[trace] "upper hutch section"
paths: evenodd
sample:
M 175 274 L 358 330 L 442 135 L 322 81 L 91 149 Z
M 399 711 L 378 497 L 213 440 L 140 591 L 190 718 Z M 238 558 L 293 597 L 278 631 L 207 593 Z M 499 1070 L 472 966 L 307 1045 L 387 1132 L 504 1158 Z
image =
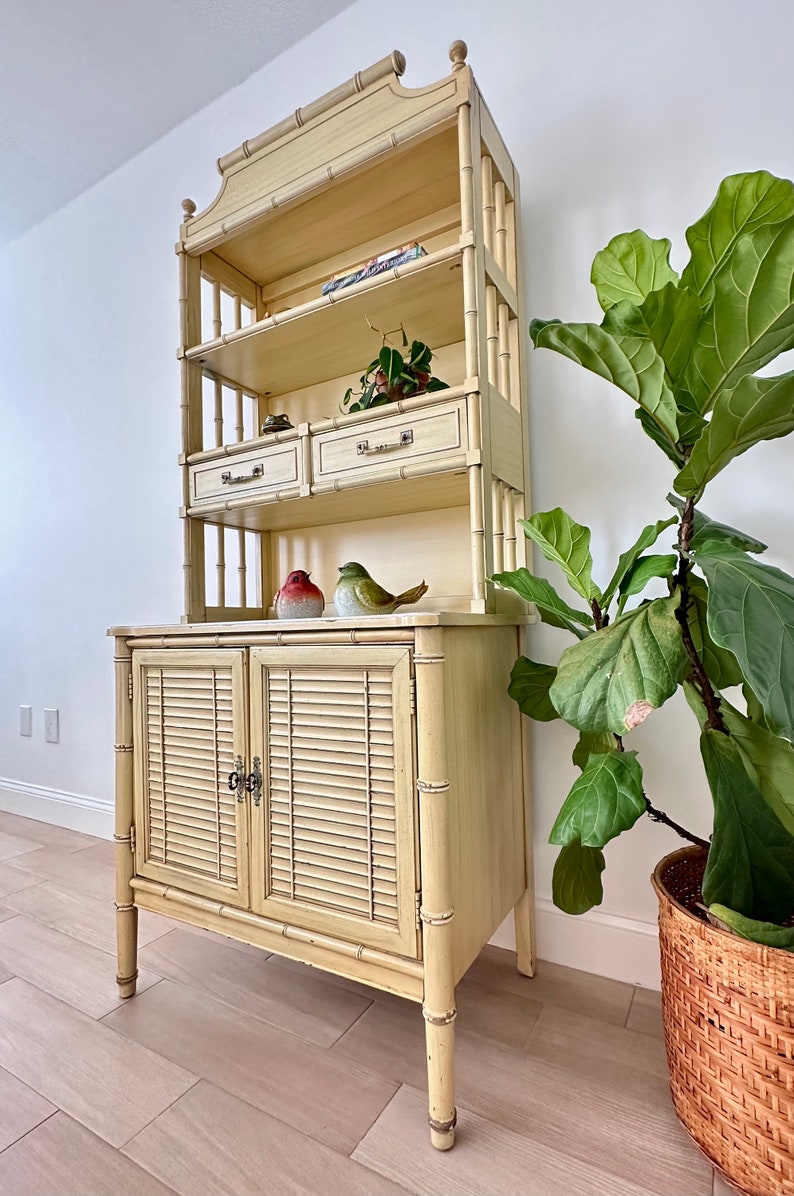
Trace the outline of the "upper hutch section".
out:
M 483 612 L 510 599 L 486 582 L 491 572 L 515 564 L 516 519 L 524 513 L 526 445 L 517 181 L 512 163 L 465 62 L 465 43 L 453 43 L 451 74 L 428 86 L 408 90 L 400 82 L 406 61 L 397 51 L 218 160 L 222 183 L 217 197 L 201 213 L 186 199 L 179 243 L 183 417 L 183 455 L 187 619 L 267 617 L 268 602 L 286 568 L 307 567 L 290 544 L 289 533 L 302 529 L 444 510 L 460 511 L 450 558 L 466 559 L 450 594 L 435 586 L 436 602 Z M 400 328 L 433 348 L 433 369 L 450 387 L 353 414 L 347 413 L 341 399 L 381 348 L 381 332 L 398 348 Z M 258 534 L 254 611 L 249 585 L 241 587 L 239 604 L 227 601 L 223 585 L 212 603 L 207 579 L 225 565 L 208 566 L 202 529 L 190 521 L 219 525 L 219 546 L 224 526 Z M 323 296 L 323 283 L 389 250 L 416 243 L 423 255 Z M 285 414 L 293 427 L 263 435 L 262 424 L 272 414 Z M 341 492 L 367 490 L 347 501 Z

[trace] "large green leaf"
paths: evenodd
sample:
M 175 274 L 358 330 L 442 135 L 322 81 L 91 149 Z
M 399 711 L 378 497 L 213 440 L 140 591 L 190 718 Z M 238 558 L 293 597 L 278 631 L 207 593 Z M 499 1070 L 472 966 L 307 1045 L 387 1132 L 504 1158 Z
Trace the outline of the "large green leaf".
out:
M 674 554 L 640 556 L 632 568 L 623 580 L 620 587 L 620 600 L 618 606 L 618 613 L 622 613 L 626 601 L 633 595 L 642 593 L 650 580 L 656 578 L 670 578 L 676 566 L 678 557 Z
M 642 785 L 642 770 L 635 753 L 615 750 L 602 754 L 591 755 L 583 771 L 574 783 L 554 823 L 549 840 L 552 844 L 565 845 L 578 841 L 584 846 L 601 848 L 612 839 L 632 826 L 646 809 Z
M 577 523 L 562 509 L 558 507 L 546 512 L 536 512 L 527 520 L 519 520 L 527 536 L 536 543 L 545 557 L 563 570 L 572 588 L 589 602 L 595 598 L 600 600 L 600 592 L 591 579 L 592 561 L 590 546 L 591 530 Z
M 623 616 L 610 626 L 565 650 L 560 658 L 557 677 L 550 691 L 550 698 L 563 719 L 582 731 L 607 731 L 622 735 L 636 726 L 673 694 L 682 677 L 687 658 L 676 613 L 679 598 L 677 594 L 671 598 L 657 599 Z
M 638 403 L 673 445 L 678 439 L 675 401 L 665 376 L 665 363 L 650 340 L 640 336 L 614 336 L 602 327 L 594 324 L 564 324 L 558 321 L 546 322 L 534 320 L 529 328 L 535 346 L 553 349 L 616 385 Z
M 694 551 L 703 542 L 708 541 L 728 544 L 742 551 L 761 553 L 768 547 L 765 543 L 750 535 L 739 530 L 711 519 L 696 507 L 694 511 L 693 524 L 694 533 L 690 546 Z M 666 500 L 680 512 L 684 512 L 684 501 L 675 494 L 669 493 Z
M 550 625 L 568 630 L 582 640 L 593 628 L 593 617 L 589 614 L 572 608 L 559 596 L 547 580 L 533 575 L 524 567 L 514 571 L 504 572 L 494 575 L 491 580 L 497 585 L 514 591 L 527 601 L 535 604 L 542 621 Z
M 722 389 L 733 387 L 746 375 L 756 371 L 782 352 L 794 347 L 794 222 L 793 218 L 778 228 L 771 240 L 764 230 L 742 237 L 733 247 L 730 268 L 721 271 L 715 279 L 713 300 L 701 320 L 691 358 L 683 378 L 684 385 L 694 398 L 701 413 L 709 412 Z
M 751 918 L 779 923 L 787 919 L 794 908 L 794 839 L 777 818 L 747 772 L 737 745 L 733 739 L 715 730 L 705 729 L 701 735 L 701 751 L 714 803 L 714 830 L 702 887 L 704 900 L 707 905 L 718 903 Z
M 688 590 L 690 598 L 688 613 L 688 623 L 695 649 L 713 686 L 720 690 L 742 684 L 744 678 L 736 657 L 726 649 L 715 644 L 708 630 L 707 619 L 707 600 L 708 592 L 705 580 L 690 572 L 688 579 Z
M 710 422 L 694 447 L 686 467 L 680 471 L 674 482 L 675 489 L 682 495 L 699 497 L 708 482 L 734 458 L 761 441 L 783 437 L 794 430 L 794 371 L 776 378 L 745 377 L 731 390 L 722 392 L 716 400 Z
M 794 951 L 794 927 L 778 925 L 774 923 L 748 918 L 723 905 L 716 903 L 710 906 L 709 913 L 716 921 L 741 937 L 773 948 Z
M 579 769 L 583 771 L 592 755 L 607 753 L 615 749 L 617 745 L 615 736 L 608 732 L 580 732 L 577 743 L 572 753 L 572 761 Z
M 631 570 L 644 551 L 655 543 L 663 531 L 677 522 L 676 517 L 672 517 L 666 520 L 661 520 L 654 524 L 644 527 L 634 544 L 625 552 L 620 555 L 615 572 L 604 592 L 603 599 L 603 606 L 607 607 L 626 576 Z
M 765 564 L 725 544 L 706 540 L 698 549 L 695 560 L 708 579 L 709 591 L 707 609 L 708 629 L 714 641 L 734 654 L 746 679 L 761 703 L 770 726 L 787 739 L 794 739 L 794 579 L 779 569 Z
M 679 470 L 686 462 L 686 455 L 682 448 L 671 442 L 668 436 L 648 414 L 644 409 L 638 407 L 635 412 L 635 416 L 646 435 L 658 446 Z
M 508 692 L 525 715 L 540 721 L 551 721 L 560 717 L 549 699 L 549 689 L 556 676 L 556 667 L 532 661 L 521 655 L 513 667 L 511 674 L 511 681 Z
M 765 171 L 730 175 L 722 181 L 715 199 L 703 217 L 687 230 L 686 237 L 691 253 L 691 260 L 682 273 L 681 285 L 708 299 L 716 276 L 729 266 L 735 244 L 741 236 L 765 230 L 773 231 L 794 216 L 794 186 L 789 180 L 777 178 Z
M 737 745 L 746 771 L 770 807 L 790 834 L 794 835 L 794 749 L 789 742 L 775 735 L 765 727 L 748 719 L 723 698 L 721 704 L 721 713 L 727 729 Z
M 614 335 L 644 336 L 651 340 L 664 362 L 669 377 L 674 382 L 682 375 L 689 361 L 696 331 L 702 315 L 700 301 L 691 291 L 679 289 L 675 282 L 669 282 L 660 289 L 651 291 L 639 306 L 625 299 L 611 307 L 602 321 L 602 327 Z
M 664 287 L 666 283 L 677 280 L 678 276 L 669 263 L 670 241 L 666 239 L 653 240 L 641 230 L 616 235 L 594 258 L 590 278 L 595 287 L 601 307 L 606 311 L 621 300 L 629 300 L 633 304 L 640 304 L 649 293 Z
M 552 882 L 552 893 L 554 904 L 566 913 L 579 915 L 600 904 L 603 899 L 601 876 L 605 866 L 603 852 L 599 849 L 584 847 L 581 843 L 575 842 L 562 847 L 554 866 Z

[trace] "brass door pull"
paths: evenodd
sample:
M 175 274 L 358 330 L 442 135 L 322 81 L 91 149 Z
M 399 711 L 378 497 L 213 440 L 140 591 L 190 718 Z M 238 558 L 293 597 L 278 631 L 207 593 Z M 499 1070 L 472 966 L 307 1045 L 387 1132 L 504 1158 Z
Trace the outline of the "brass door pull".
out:
M 245 779 L 243 773 L 244 764 L 241 756 L 235 758 L 234 764 L 235 768 L 229 775 L 228 782 L 228 788 L 233 792 L 239 789 L 237 799 L 238 803 L 243 803 L 245 799 L 245 790 L 240 786 L 245 784 Z
M 244 783 L 247 791 L 252 794 L 254 805 L 259 807 L 261 800 L 262 784 L 261 761 L 257 755 L 253 760 L 253 770 L 245 779 Z

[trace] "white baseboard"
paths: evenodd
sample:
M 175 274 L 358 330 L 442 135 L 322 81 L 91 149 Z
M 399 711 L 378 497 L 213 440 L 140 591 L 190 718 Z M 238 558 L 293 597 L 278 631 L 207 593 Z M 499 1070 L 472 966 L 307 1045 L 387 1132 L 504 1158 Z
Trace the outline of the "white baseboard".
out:
M 537 955 L 540 959 L 651 989 L 660 989 L 660 973 L 658 931 L 656 924 L 608 914 L 597 910 L 578 916 L 566 915 L 548 899 L 538 898 L 536 904 Z M 511 916 L 500 927 L 490 941 L 495 945 L 515 950 L 513 921 Z
M 113 802 L 66 792 L 0 777 L 0 810 L 107 839 L 113 839 L 114 823 Z

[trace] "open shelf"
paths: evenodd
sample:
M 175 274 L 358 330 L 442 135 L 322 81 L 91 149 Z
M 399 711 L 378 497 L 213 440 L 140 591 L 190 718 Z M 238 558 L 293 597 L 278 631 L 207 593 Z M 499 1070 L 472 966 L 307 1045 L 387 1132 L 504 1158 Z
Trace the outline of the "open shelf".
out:
M 419 337 L 434 348 L 461 340 L 464 332 L 461 251 L 455 247 L 416 260 L 359 284 L 267 318 L 249 326 L 188 350 L 186 356 L 216 375 L 262 395 L 277 395 L 365 369 L 380 346 L 367 321 L 388 332 L 403 324 L 409 338 Z
M 428 213 L 459 203 L 460 194 L 457 128 L 453 126 L 380 155 L 283 210 L 276 209 L 263 216 L 256 224 L 214 248 L 216 253 L 255 282 L 264 287 L 369 240 L 382 237 L 388 231 L 426 218 Z

